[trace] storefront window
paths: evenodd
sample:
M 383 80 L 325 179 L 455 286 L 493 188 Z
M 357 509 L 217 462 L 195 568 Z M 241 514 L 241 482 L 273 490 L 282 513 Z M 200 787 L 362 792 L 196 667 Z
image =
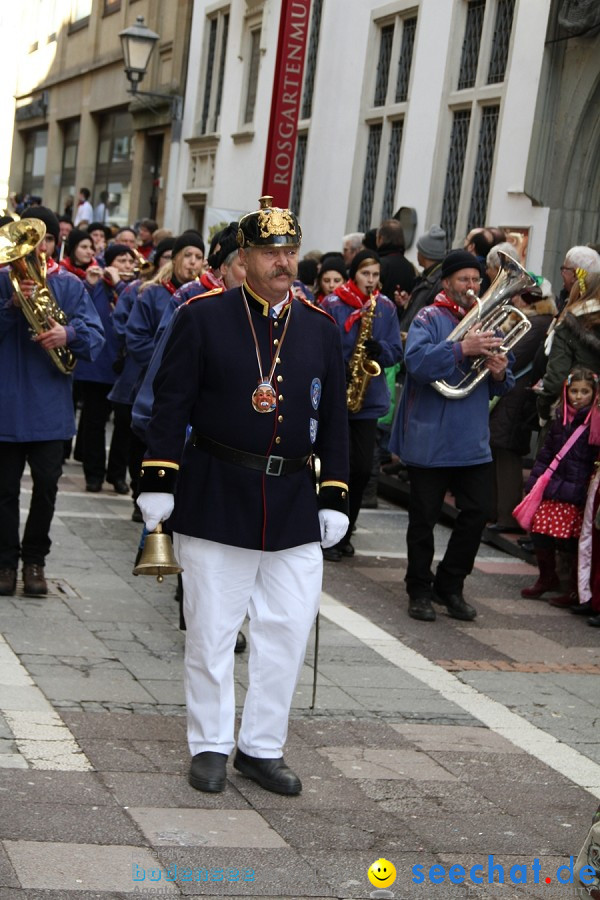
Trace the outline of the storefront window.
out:
M 130 191 L 133 145 L 133 119 L 127 111 L 119 111 L 102 116 L 99 122 L 98 150 L 93 199 L 94 209 L 104 213 L 101 217 L 104 221 L 122 226 L 130 223 Z
M 46 167 L 48 134 L 47 128 L 28 131 L 24 134 L 25 146 L 22 192 L 27 195 L 42 196 L 45 171 Z

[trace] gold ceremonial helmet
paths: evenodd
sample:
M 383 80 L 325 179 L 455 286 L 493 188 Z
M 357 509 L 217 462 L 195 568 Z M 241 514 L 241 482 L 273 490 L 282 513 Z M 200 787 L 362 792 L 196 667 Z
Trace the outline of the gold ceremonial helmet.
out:
M 237 242 L 239 247 L 256 247 L 278 245 L 300 245 L 302 237 L 302 232 L 296 216 L 291 210 L 272 206 L 273 197 L 266 195 L 258 199 L 261 207 L 257 210 L 247 214 L 240 219 L 237 235 Z

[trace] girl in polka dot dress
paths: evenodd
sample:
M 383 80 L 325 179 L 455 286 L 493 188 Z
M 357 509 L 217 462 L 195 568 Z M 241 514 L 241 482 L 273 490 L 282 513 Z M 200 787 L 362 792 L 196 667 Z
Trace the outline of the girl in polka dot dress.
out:
M 531 528 L 531 535 L 540 575 L 534 585 L 521 591 L 522 597 L 537 598 L 548 592 L 564 590 L 563 594 L 550 600 L 551 606 L 570 607 L 577 603 L 577 544 L 580 533 L 587 490 L 599 447 L 590 443 L 589 422 L 598 389 L 598 376 L 588 368 L 575 367 L 564 383 L 563 400 L 545 441 L 536 459 L 526 486 L 527 493 L 580 424 L 587 427 L 560 462 L 545 489 L 543 499 L 535 514 Z M 557 553 L 563 557 L 563 569 L 566 573 L 566 584 L 561 585 L 556 569 Z

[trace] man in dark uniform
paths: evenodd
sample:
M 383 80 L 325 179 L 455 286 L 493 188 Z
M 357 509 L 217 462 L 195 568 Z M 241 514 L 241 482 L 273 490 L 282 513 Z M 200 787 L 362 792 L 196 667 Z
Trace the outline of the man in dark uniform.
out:
M 249 614 L 249 683 L 233 766 L 266 789 L 284 794 L 299 794 L 302 782 L 283 760 L 289 711 L 306 649 L 306 643 L 318 609 L 322 578 L 322 548 L 336 544 L 347 530 L 348 450 L 345 375 L 338 327 L 326 313 L 291 294 L 290 288 L 296 276 L 301 229 L 293 212 L 272 207 L 265 196 L 260 209 L 241 218 L 239 232 L 240 258 L 248 273 L 244 285 L 179 309 L 154 385 L 153 413 L 146 433 L 148 452 L 142 468 L 143 491 L 137 499 L 149 531 L 161 520 L 170 519 L 176 554 L 183 569 L 186 625 L 185 683 L 188 712 L 188 740 L 192 757 L 189 782 L 196 789 L 212 792 L 224 790 L 227 757 L 234 747 L 233 647 L 244 617 Z M 321 458 L 318 497 L 310 461 L 314 453 Z M 260 402 L 270 389 L 276 399 L 273 405 Z M 186 425 L 193 427 L 191 437 L 185 442 Z

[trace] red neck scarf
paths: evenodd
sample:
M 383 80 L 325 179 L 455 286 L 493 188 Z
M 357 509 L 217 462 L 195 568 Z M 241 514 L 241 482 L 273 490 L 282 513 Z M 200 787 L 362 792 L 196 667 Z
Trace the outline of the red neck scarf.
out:
M 98 264 L 94 257 L 86 268 L 86 269 L 76 266 L 72 263 L 69 257 L 64 257 L 59 264 L 63 267 L 68 271 L 73 274 L 80 278 L 81 280 L 85 280 L 86 276 L 86 272 L 87 268 L 91 265 L 97 266 Z
M 203 272 L 200 278 L 201 284 L 208 290 L 220 289 L 224 288 L 224 284 L 223 280 L 211 271 L 208 270 Z
M 444 291 L 441 291 L 435 298 L 433 306 L 447 308 L 456 316 L 460 319 L 464 317 L 468 310 L 463 309 L 462 307 L 447 297 Z
M 51 257 L 47 257 L 46 262 L 46 272 L 47 276 L 54 274 L 58 271 L 60 267 L 58 263 Z
M 370 298 L 361 291 L 352 279 L 347 279 L 349 280 L 335 288 L 334 293 L 337 296 L 347 305 L 355 309 L 355 312 L 351 313 L 344 325 L 345 332 L 349 332 L 356 321 L 361 318 L 364 308 L 368 305 Z M 372 296 L 378 296 L 379 292 L 377 289 Z
M 162 286 L 172 295 L 174 295 L 178 287 L 175 286 L 172 281 L 168 280 L 170 281 L 165 282 L 161 282 Z

